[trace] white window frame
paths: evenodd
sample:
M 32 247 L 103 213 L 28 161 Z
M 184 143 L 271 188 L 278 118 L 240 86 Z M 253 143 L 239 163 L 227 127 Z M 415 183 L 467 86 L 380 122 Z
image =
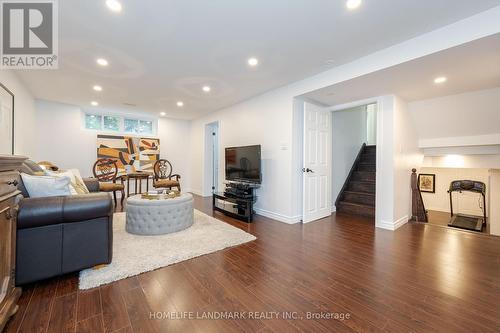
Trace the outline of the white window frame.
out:
M 121 135 L 132 135 L 139 136 L 152 137 L 157 135 L 158 123 L 158 119 L 155 118 L 143 117 L 135 115 L 121 114 L 112 113 L 104 112 L 95 112 L 91 110 L 82 110 L 82 129 L 89 131 L 100 132 Z M 139 125 L 141 121 L 145 122 L 147 121 L 152 122 L 152 133 L 148 133 L 132 132 L 125 131 L 125 119 L 137 120 Z M 91 129 L 86 127 L 86 115 L 93 115 L 101 117 L 101 129 Z M 119 130 L 117 131 L 112 130 L 104 128 L 104 116 L 115 117 L 119 118 Z

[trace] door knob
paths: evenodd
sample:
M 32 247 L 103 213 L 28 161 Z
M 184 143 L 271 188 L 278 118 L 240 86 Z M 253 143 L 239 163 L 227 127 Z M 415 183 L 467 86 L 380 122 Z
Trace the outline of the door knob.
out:
M 311 169 L 307 168 L 303 168 L 302 171 L 308 173 L 313 173 L 315 172 Z

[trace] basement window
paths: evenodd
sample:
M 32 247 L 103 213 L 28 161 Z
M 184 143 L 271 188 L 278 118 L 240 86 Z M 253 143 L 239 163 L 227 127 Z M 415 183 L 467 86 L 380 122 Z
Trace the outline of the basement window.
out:
M 124 123 L 124 128 L 126 133 L 145 134 L 153 134 L 153 121 L 147 120 L 131 119 L 125 118 Z
M 112 116 L 104 116 L 103 119 L 103 129 L 106 130 L 110 131 L 114 131 L 118 132 L 120 129 L 120 117 Z
M 102 128 L 102 118 L 100 115 L 90 114 L 85 114 L 85 128 L 88 129 L 97 130 L 101 130 Z
M 139 130 L 141 134 L 152 134 L 153 132 L 153 122 L 151 121 L 146 121 L 140 120 L 139 123 Z
M 90 130 L 94 130 L 106 132 L 112 132 L 125 134 L 154 135 L 156 132 L 156 128 L 157 124 L 155 120 L 151 120 L 136 118 L 130 118 L 118 115 L 91 113 L 83 112 L 83 128 Z

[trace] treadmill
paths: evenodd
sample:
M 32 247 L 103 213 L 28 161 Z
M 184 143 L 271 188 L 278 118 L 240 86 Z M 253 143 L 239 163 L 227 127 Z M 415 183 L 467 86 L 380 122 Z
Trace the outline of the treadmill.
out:
M 486 203 L 485 196 L 486 186 L 483 182 L 467 180 L 456 180 L 451 182 L 448 192 L 450 197 L 451 219 L 447 226 L 463 229 L 481 232 L 486 223 Z M 483 203 L 483 216 L 477 216 L 461 214 L 453 214 L 453 206 L 452 193 L 457 192 L 461 193 L 464 191 L 474 192 L 481 194 Z

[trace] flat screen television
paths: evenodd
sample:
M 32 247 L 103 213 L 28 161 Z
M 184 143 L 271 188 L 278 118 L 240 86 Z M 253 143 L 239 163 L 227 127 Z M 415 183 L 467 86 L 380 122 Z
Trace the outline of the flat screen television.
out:
M 231 147 L 225 148 L 225 168 L 226 180 L 256 183 L 260 184 L 262 180 L 261 173 L 261 145 L 251 145 L 253 146 Z

